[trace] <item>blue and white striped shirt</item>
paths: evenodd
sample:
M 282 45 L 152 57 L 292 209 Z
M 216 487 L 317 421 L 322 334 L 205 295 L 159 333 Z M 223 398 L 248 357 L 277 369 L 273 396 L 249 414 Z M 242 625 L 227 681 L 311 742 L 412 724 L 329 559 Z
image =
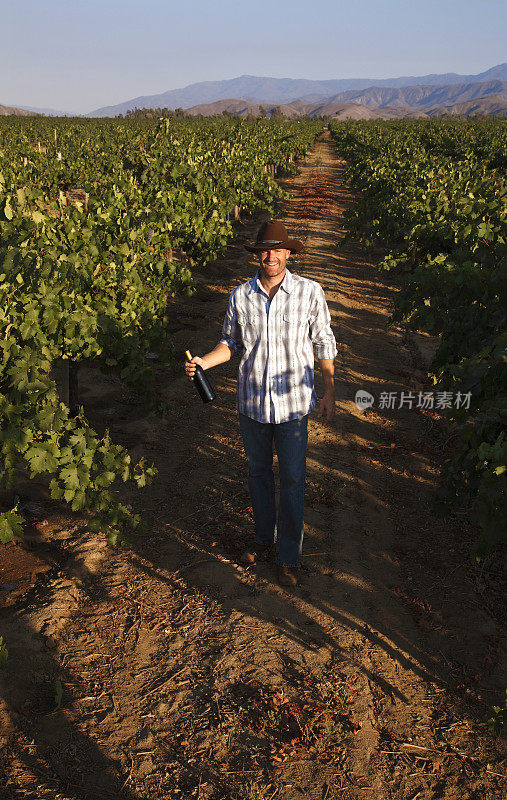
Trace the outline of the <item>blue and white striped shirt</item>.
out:
M 331 328 L 329 312 L 322 287 L 317 282 L 292 274 L 286 269 L 285 277 L 271 301 L 260 283 L 259 274 L 239 286 L 231 293 L 223 325 L 221 342 L 241 356 L 238 379 L 237 407 L 239 412 L 257 421 L 267 423 L 280 423 L 299 418 L 309 413 L 316 406 L 317 399 L 314 387 L 314 345 L 317 359 L 333 359 L 337 352 L 335 338 Z

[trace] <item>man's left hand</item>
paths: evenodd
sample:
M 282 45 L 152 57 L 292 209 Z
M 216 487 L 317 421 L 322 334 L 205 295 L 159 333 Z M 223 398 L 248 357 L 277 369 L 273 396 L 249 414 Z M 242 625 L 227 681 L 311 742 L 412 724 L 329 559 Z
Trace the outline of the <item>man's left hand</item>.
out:
M 323 397 L 320 402 L 319 409 L 317 415 L 320 419 L 324 416 L 324 422 L 330 422 L 334 416 L 335 408 L 335 401 L 334 394 L 325 393 Z

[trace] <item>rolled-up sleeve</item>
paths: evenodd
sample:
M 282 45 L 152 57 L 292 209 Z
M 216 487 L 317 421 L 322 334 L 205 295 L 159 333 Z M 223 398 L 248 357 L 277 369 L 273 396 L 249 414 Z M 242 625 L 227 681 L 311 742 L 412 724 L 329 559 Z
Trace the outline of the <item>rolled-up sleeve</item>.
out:
M 316 288 L 314 300 L 311 311 L 310 322 L 310 336 L 315 349 L 315 354 L 317 359 L 334 359 L 337 353 L 336 340 L 331 327 L 331 319 L 330 314 L 322 287 L 319 284 Z
M 241 354 L 243 350 L 243 346 L 241 332 L 238 322 L 234 293 L 234 291 L 230 297 L 223 324 L 221 338 L 219 343 L 224 343 L 237 354 Z

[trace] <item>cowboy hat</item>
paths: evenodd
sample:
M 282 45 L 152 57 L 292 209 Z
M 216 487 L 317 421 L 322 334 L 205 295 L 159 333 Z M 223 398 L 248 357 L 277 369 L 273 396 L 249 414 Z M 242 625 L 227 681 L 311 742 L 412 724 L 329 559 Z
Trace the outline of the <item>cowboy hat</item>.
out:
M 279 221 L 272 219 L 262 224 L 257 234 L 257 238 L 255 242 L 249 245 L 245 244 L 243 245 L 249 252 L 256 253 L 274 249 L 287 249 L 293 252 L 297 253 L 302 251 L 304 247 L 303 243 L 298 240 L 289 238 L 285 226 Z

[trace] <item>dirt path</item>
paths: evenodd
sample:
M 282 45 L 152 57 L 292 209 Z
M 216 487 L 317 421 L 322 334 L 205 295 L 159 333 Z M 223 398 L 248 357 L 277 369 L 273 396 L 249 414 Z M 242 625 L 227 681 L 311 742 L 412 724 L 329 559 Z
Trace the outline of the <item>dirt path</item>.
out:
M 384 283 L 359 247 L 336 247 L 343 235 L 343 211 L 355 200 L 342 181 L 344 166 L 324 133 L 296 178 L 284 183 L 294 196 L 284 209 L 288 231 L 306 242 L 306 255 L 293 261 L 294 272 L 318 280 L 325 288 L 338 345 L 336 365 L 337 416 L 331 427 L 311 419 L 305 540 L 301 586 L 288 592 L 276 584 L 273 564 L 244 569 L 236 561 L 253 527 L 235 405 L 236 361 L 214 371 L 212 378 L 219 396 L 212 408 L 200 404 L 185 378 L 174 379 L 158 366 L 161 414 L 148 413 L 139 396 L 90 369 L 82 378 L 83 400 L 92 423 L 128 447 L 133 457 L 152 457 L 160 473 L 152 486 L 124 497 L 150 521 L 150 533 L 129 552 L 109 550 L 100 539 L 90 537 L 82 523 L 43 498 L 24 502 L 31 551 L 52 567 L 29 594 L 0 611 L 9 660 L 4 672 L 2 756 L 7 781 L 6 798 L 125 798 L 272 799 L 389 798 L 406 800 L 500 798 L 504 766 L 499 745 L 487 731 L 488 708 L 499 700 L 505 686 L 501 643 L 504 631 L 481 594 L 482 576 L 467 560 L 474 534 L 460 516 L 435 517 L 432 505 L 442 444 L 438 416 L 412 408 L 379 409 L 379 392 L 418 392 L 424 385 L 424 358 L 434 345 L 429 337 L 386 328 L 396 289 Z M 251 275 L 255 265 L 241 243 L 253 237 L 260 218 L 245 223 L 225 257 L 200 277 L 196 297 L 174 303 L 172 327 L 176 351 L 206 352 L 217 341 L 229 291 Z M 370 391 L 376 402 L 367 412 L 360 411 L 353 400 L 358 389 Z

